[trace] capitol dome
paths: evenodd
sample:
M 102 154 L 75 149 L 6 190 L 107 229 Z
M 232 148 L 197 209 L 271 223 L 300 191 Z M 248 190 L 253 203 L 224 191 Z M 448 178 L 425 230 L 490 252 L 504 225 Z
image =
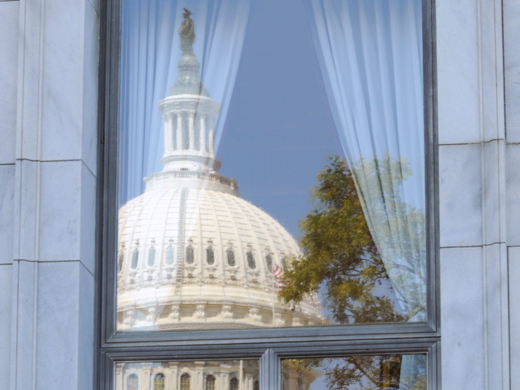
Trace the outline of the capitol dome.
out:
M 118 309 L 118 330 L 239 328 L 244 327 L 316 325 L 324 321 L 316 294 L 307 297 L 295 308 L 287 308 L 277 297 L 282 284 L 278 271 L 284 270 L 286 259 L 300 254 L 298 245 L 288 232 L 271 216 L 239 196 L 237 182 L 218 173 L 220 165 L 214 154 L 214 125 L 221 106 L 209 97 L 198 76 L 200 64 L 192 53 L 185 51 L 179 63 L 179 77 L 168 97 L 158 103 L 164 117 L 165 152 L 162 159 L 163 170 L 145 178 L 146 188 L 144 193 L 126 203 L 119 211 L 117 311 Z M 192 89 L 193 84 L 201 87 Z

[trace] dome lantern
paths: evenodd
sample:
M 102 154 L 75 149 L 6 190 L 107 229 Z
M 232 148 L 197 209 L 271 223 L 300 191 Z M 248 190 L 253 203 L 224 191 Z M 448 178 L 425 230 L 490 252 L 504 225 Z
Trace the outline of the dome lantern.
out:
M 200 64 L 193 52 L 193 42 L 195 41 L 194 24 L 187 9 L 184 14 L 184 20 L 179 29 L 180 41 L 180 47 L 183 53 L 178 63 L 179 74 L 177 80 L 170 90 L 169 96 L 159 102 L 159 107 L 162 111 L 164 122 L 164 129 L 165 151 L 161 161 L 164 167 L 164 171 L 180 170 L 189 171 L 208 171 L 219 168 L 221 164 L 215 159 L 214 143 L 216 119 L 221 108 L 219 104 L 210 97 L 199 76 Z

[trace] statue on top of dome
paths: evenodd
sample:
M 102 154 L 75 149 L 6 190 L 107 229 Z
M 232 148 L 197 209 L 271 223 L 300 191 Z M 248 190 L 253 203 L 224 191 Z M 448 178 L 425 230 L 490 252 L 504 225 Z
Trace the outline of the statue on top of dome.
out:
M 193 21 L 190 17 L 191 13 L 190 9 L 184 8 L 184 19 L 178 31 L 180 36 L 180 46 L 183 53 L 189 54 L 193 54 L 193 44 L 195 40 L 194 25 Z

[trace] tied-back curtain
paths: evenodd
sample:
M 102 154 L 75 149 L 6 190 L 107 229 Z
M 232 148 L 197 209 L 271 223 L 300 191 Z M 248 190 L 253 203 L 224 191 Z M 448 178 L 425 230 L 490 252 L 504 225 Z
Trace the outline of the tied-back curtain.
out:
M 426 283 L 424 145 L 422 52 L 422 13 L 420 0 L 307 0 L 308 14 L 331 109 L 347 160 L 354 177 L 370 232 L 380 253 L 402 313 L 407 321 L 426 321 Z
M 250 0 L 123 0 L 122 5 L 122 32 L 120 105 L 119 176 L 118 188 L 120 205 L 144 192 L 143 178 L 162 169 L 160 161 L 164 151 L 164 143 L 162 115 L 157 103 L 167 96 L 178 75 L 177 64 L 182 54 L 179 44 L 180 40 L 178 31 L 183 19 L 183 8 L 188 8 L 192 13 L 191 17 L 194 21 L 196 38 L 194 45 L 194 53 L 201 65 L 201 80 L 212 98 L 222 106 L 216 125 L 216 149 L 224 125 L 238 69 L 250 8 Z

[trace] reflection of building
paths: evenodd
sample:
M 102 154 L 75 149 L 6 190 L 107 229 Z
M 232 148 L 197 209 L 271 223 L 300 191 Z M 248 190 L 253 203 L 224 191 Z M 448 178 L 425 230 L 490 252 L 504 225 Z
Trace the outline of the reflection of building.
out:
M 123 205 L 119 215 L 118 292 L 118 326 L 119 330 L 198 328 L 231 328 L 258 326 L 291 326 L 321 324 L 323 319 L 317 297 L 312 295 L 291 312 L 277 300 L 277 281 L 273 274 L 275 267 L 283 267 L 286 257 L 298 253 L 298 246 L 288 232 L 275 220 L 263 211 L 239 197 L 236 182 L 216 172 L 220 165 L 214 154 L 214 124 L 220 108 L 219 104 L 210 98 L 198 75 L 200 65 L 193 53 L 185 52 L 179 62 L 179 78 L 170 91 L 170 95 L 159 103 L 165 123 L 165 152 L 162 161 L 164 169 L 147 177 L 145 193 Z
M 129 363 L 118 365 L 116 369 L 116 389 L 135 390 L 237 390 L 259 390 L 258 365 L 258 360 L 229 360 L 231 361 L 207 362 L 197 361 L 191 362 L 147 363 Z
M 220 107 L 209 95 L 198 76 L 200 64 L 189 49 L 179 60 L 179 76 L 168 97 L 159 103 L 165 123 L 165 151 L 162 161 L 164 171 L 147 176 L 145 193 L 124 205 L 119 212 L 118 289 L 118 330 L 150 330 L 294 326 L 319 324 L 323 322 L 320 305 L 316 295 L 309 297 L 294 310 L 289 310 L 278 301 L 278 282 L 273 273 L 276 267 L 285 267 L 286 257 L 297 254 L 299 250 L 295 241 L 279 223 L 263 211 L 239 197 L 237 182 L 218 174 L 219 163 L 214 154 L 214 127 Z M 119 365 L 116 375 L 117 390 L 258 390 L 258 361 L 218 362 L 190 362 L 150 364 L 127 363 Z M 303 375 L 296 390 L 307 390 L 315 375 L 310 371 Z M 290 369 L 283 376 L 292 377 Z M 307 385 L 301 388 L 302 379 Z
M 201 361 L 185 362 L 151 363 L 126 363 L 118 364 L 116 370 L 116 389 L 135 390 L 248 390 L 259 390 L 259 360 L 230 360 L 228 361 L 215 361 L 205 362 Z M 302 370 L 296 369 L 289 364 L 281 364 L 282 376 L 281 380 L 282 390 L 309 390 L 312 382 L 317 378 L 323 375 L 323 372 L 310 367 Z

